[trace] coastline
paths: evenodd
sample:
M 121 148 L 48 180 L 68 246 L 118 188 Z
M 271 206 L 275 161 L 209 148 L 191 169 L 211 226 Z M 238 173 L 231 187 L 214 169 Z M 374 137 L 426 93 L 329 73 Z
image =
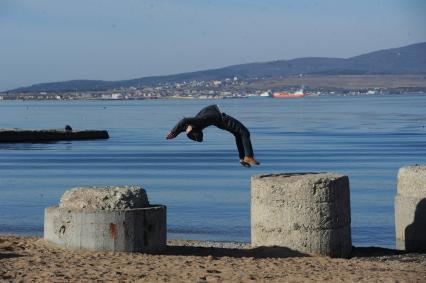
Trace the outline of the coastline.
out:
M 315 282 L 324 281 L 347 282 L 424 282 L 426 278 L 426 254 L 406 253 L 396 250 L 372 247 L 354 247 L 351 259 L 342 259 L 304 255 L 284 248 L 252 248 L 248 243 L 175 240 L 169 240 L 167 249 L 160 254 L 146 254 L 138 253 L 71 251 L 46 243 L 42 238 L 8 235 L 0 235 L 0 281 L 5 282 L 65 282 L 69 281 L 80 282 L 236 282 Z

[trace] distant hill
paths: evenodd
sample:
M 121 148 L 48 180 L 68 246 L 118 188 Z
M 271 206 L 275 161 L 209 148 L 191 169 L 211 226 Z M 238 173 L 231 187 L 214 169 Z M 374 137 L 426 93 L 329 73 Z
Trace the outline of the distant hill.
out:
M 219 80 L 236 76 L 240 78 L 267 78 L 282 77 L 299 74 L 334 75 L 355 75 L 400 74 L 426 74 L 426 42 L 403 47 L 377 51 L 345 59 L 337 58 L 308 57 L 289 60 L 281 60 L 259 63 L 252 63 L 230 66 L 222 68 L 171 75 L 146 77 L 137 79 L 116 81 L 86 80 L 76 80 L 60 82 L 36 84 L 28 87 L 22 87 L 8 92 L 43 92 L 90 91 L 98 91 L 119 88 L 150 86 L 156 85 L 159 83 L 188 81 L 193 80 Z

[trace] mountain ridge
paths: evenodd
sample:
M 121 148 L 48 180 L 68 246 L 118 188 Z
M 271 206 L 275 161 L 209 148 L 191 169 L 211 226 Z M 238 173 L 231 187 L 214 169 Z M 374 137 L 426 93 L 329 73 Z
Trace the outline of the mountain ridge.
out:
M 220 68 L 168 75 L 144 77 L 134 79 L 114 81 L 94 80 L 74 80 L 36 84 L 26 87 L 17 88 L 6 92 L 13 93 L 24 92 L 58 92 L 81 91 L 101 91 L 120 88 L 150 86 L 154 86 L 160 83 L 171 83 L 195 80 L 220 80 L 236 76 L 243 79 L 268 78 L 282 77 L 301 74 L 330 75 L 367 75 L 390 74 L 426 74 L 426 42 L 422 42 L 401 47 L 379 50 L 347 58 L 319 57 L 305 57 L 286 60 L 277 60 L 273 61 L 248 63 L 228 66 Z

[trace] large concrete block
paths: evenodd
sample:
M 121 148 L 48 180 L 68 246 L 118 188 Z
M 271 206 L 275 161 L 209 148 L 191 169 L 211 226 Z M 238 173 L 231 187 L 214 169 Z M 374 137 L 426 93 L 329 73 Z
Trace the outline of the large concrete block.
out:
M 287 247 L 305 253 L 335 257 L 349 257 L 352 248 L 351 229 L 349 183 L 348 177 L 333 173 L 298 173 L 284 174 L 257 175 L 252 177 L 251 194 L 251 238 L 253 247 L 264 246 L 278 246 Z
M 405 250 L 409 251 L 426 252 L 426 166 L 418 165 L 414 166 L 408 166 L 400 168 L 398 176 L 397 194 L 395 198 L 395 217 L 396 239 L 396 245 L 397 249 Z
M 104 251 L 149 252 L 156 252 L 165 248 L 167 239 L 166 216 L 166 207 L 162 205 L 149 205 L 145 191 L 137 187 L 109 187 L 105 188 L 78 188 L 70 190 L 63 195 L 60 206 L 49 207 L 45 209 L 44 239 L 50 242 L 70 249 L 81 250 Z

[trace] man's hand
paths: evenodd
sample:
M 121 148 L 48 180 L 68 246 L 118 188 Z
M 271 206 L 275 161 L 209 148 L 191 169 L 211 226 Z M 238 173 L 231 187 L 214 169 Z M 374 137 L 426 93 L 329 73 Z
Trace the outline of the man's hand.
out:
M 169 135 L 166 136 L 166 139 L 169 139 L 167 140 L 175 138 L 175 135 L 171 132 L 167 134 Z
M 188 125 L 185 131 L 186 131 L 186 134 L 189 134 L 193 129 L 194 128 L 190 125 Z

